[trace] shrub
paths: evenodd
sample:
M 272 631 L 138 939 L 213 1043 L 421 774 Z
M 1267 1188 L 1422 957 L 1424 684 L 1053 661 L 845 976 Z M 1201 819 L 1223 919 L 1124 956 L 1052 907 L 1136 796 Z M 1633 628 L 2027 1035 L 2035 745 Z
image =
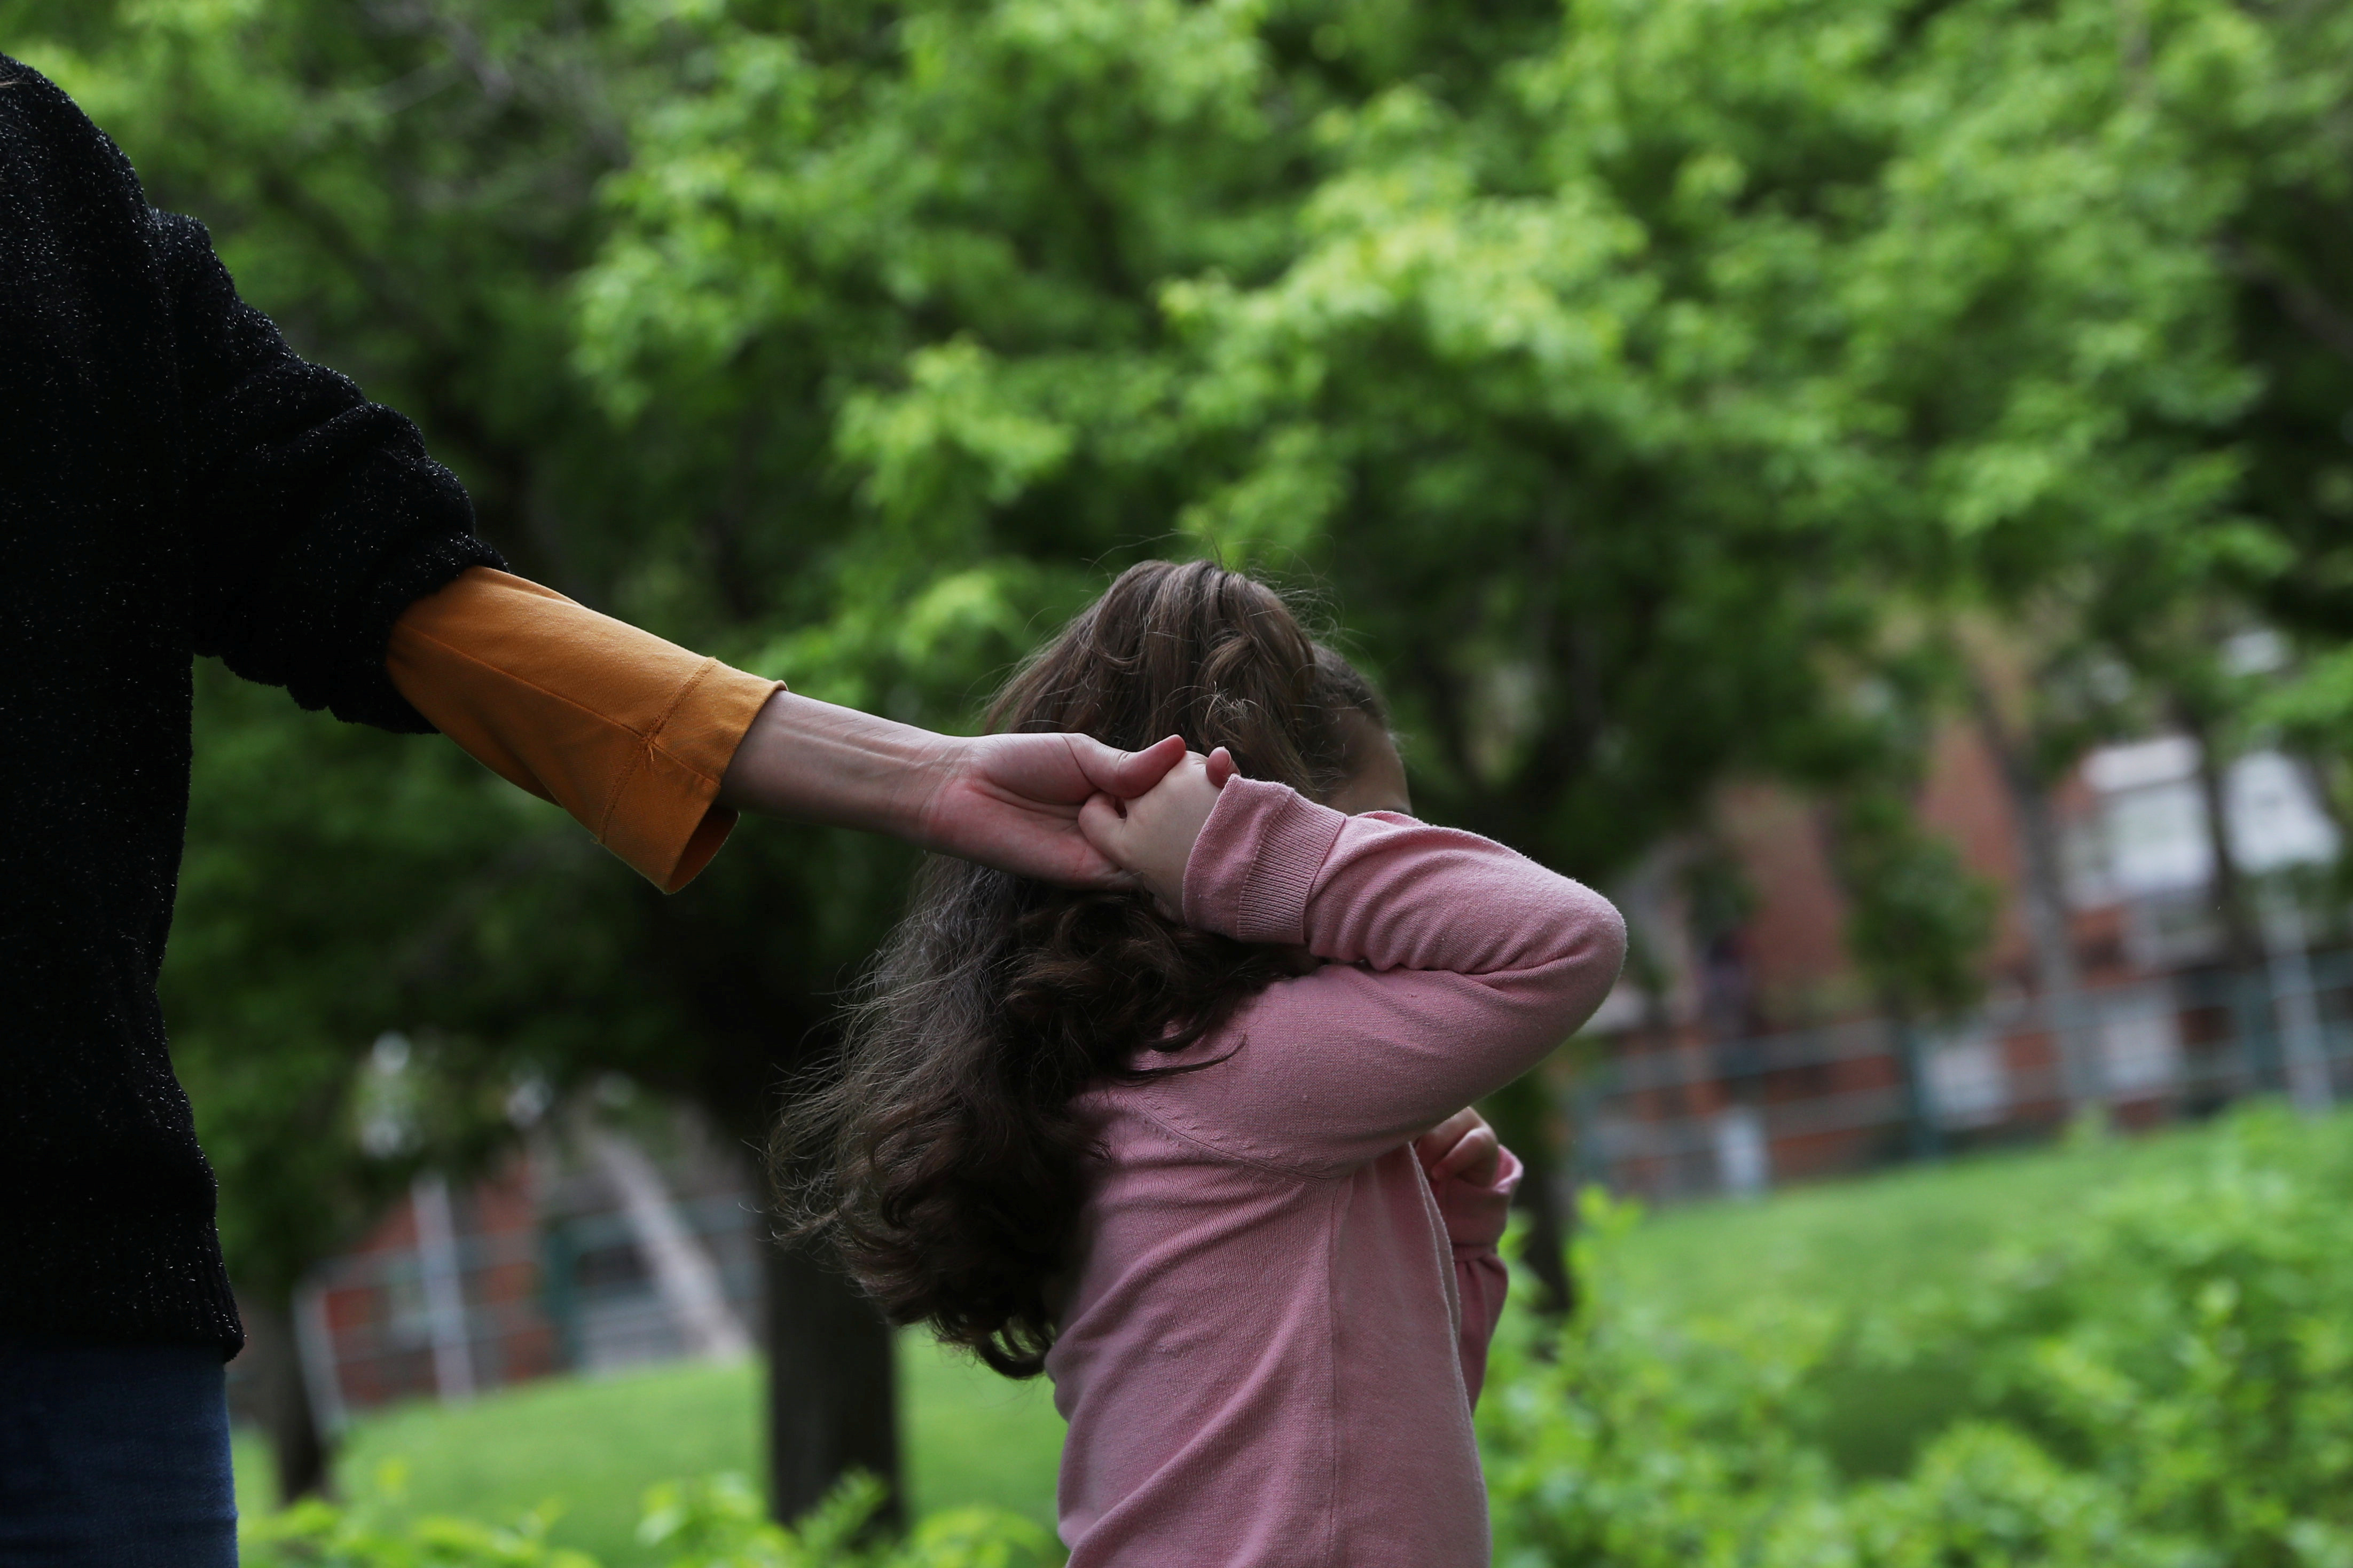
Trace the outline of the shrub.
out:
M 1630 1208 L 1588 1196 L 1582 1257 L 1588 1304 L 1558 1331 L 1514 1317 L 1499 1342 L 1482 1423 L 1503 1568 L 1572 1563 L 1586 1568 L 1954 1568 L 2147 1564 L 2153 1568 L 2353 1568 L 2353 1123 L 2300 1123 L 2274 1106 L 2236 1112 L 2179 1167 L 2088 1197 L 2075 1224 L 2054 1241 L 1994 1262 L 1968 1291 L 1838 1315 L 1799 1303 L 1764 1301 L 1736 1321 L 1671 1325 L 1623 1298 L 1613 1282 L 1612 1252 L 1632 1219 Z M 1874 1480 L 1842 1477 L 1820 1436 L 1827 1389 L 1852 1392 L 1924 1366 L 1963 1369 L 1965 1392 L 1900 1476 Z
M 1989 1261 L 1968 1289 L 1848 1311 L 1766 1297 L 1736 1317 L 1678 1324 L 1621 1289 L 1614 1261 L 1635 1210 L 1589 1194 L 1579 1244 L 1585 1302 L 1562 1328 L 1512 1313 L 1496 1344 L 1480 1417 L 1503 1568 L 2353 1568 L 2353 1118 L 2313 1124 L 2260 1105 L 2182 1144 L 2183 1162 L 2088 1196 L 2054 1238 Z M 977 1509 L 934 1515 L 895 1542 L 867 1530 L 883 1494 L 878 1482 L 856 1479 L 791 1530 L 769 1523 L 749 1482 L 723 1477 L 654 1488 L 638 1535 L 668 1568 L 1016 1568 L 1056 1560 L 1047 1534 L 1020 1518 Z M 548 1544 L 544 1513 L 502 1527 L 438 1519 L 388 1527 L 360 1510 L 310 1503 L 255 1524 L 247 1543 L 252 1568 L 596 1568 L 586 1557 Z M 1868 1399 L 1926 1368 L 1957 1392 L 1897 1474 L 1842 1475 L 1825 1435 L 1834 1402 Z
M 585 1554 L 552 1546 L 544 1539 L 553 1510 L 538 1510 L 510 1528 L 433 1516 L 396 1527 L 380 1523 L 369 1514 L 311 1498 L 275 1514 L 246 1521 L 240 1534 L 241 1559 L 250 1568 L 599 1568 Z
M 883 1541 L 868 1529 L 886 1493 L 871 1477 L 854 1477 L 793 1528 L 771 1523 L 754 1489 L 741 1476 L 724 1475 L 702 1480 L 659 1484 L 649 1491 L 638 1535 L 668 1568 L 1022 1568 L 1055 1561 L 1048 1534 L 1028 1521 L 993 1509 L 959 1509 L 927 1517 L 902 1541 Z M 242 1542 L 248 1568 L 599 1568 L 590 1557 L 546 1542 L 551 1513 L 543 1509 L 506 1528 L 438 1517 L 392 1526 L 375 1520 L 372 1509 L 341 1507 L 313 1500 L 249 1524 Z
M 667 1568 L 1017 1568 L 1050 1562 L 1050 1540 L 1035 1523 L 996 1509 L 965 1508 L 930 1515 L 900 1542 L 869 1546 L 869 1524 L 885 1499 L 885 1488 L 871 1477 L 853 1477 L 792 1530 L 770 1522 L 756 1491 L 741 1476 L 723 1476 L 702 1481 L 666 1484 L 651 1489 L 638 1538 L 664 1552 Z
M 2342 1121 L 2314 1127 L 2267 1105 L 2234 1115 L 2193 1164 L 2126 1184 L 2089 1203 L 2084 1225 L 2059 1247 L 2011 1261 L 1988 1290 L 1926 1314 L 1917 1342 L 1969 1354 L 1978 1366 L 1979 1399 L 2075 1467 L 2112 1487 L 2129 1518 L 2235 1568 L 2353 1563 L 2353 1147 Z

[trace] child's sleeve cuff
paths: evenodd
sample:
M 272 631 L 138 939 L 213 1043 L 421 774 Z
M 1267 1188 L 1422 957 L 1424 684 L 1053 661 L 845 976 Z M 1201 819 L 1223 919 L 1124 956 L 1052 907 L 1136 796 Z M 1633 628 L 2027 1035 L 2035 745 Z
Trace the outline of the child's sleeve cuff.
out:
M 1282 784 L 1234 777 L 1226 782 L 1187 860 L 1183 896 L 1185 919 L 1193 925 L 1248 942 L 1294 944 L 1304 941 L 1305 910 L 1316 879 L 1347 820 L 1342 814 L 1312 803 Z

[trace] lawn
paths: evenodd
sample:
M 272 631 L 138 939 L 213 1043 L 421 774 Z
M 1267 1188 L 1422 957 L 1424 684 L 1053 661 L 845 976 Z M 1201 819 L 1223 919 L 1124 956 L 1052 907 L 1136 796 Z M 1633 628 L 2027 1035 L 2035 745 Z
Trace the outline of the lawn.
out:
M 1669 1314 L 1711 1314 L 1767 1295 L 1798 1296 L 1832 1306 L 1889 1300 L 1911 1291 L 1965 1283 L 1991 1250 L 2049 1232 L 2084 1194 L 2147 1164 L 2179 1158 L 2202 1131 L 2185 1129 L 1961 1160 L 1790 1191 L 1754 1202 L 1698 1205 L 1647 1219 L 1630 1239 L 1620 1285 Z M 406 1509 L 500 1519 L 552 1499 L 564 1510 L 553 1534 L 618 1568 L 646 1562 L 631 1534 L 643 1489 L 661 1478 L 758 1468 L 757 1388 L 753 1366 L 678 1366 L 600 1380 L 557 1380 L 501 1393 L 456 1410 L 423 1405 L 372 1416 L 354 1428 L 340 1468 L 347 1491 L 365 1496 L 395 1470 Z M 997 1503 L 1049 1523 L 1061 1427 L 1045 1385 L 1009 1384 L 912 1335 L 902 1340 L 910 1498 L 917 1511 L 974 1501 Z M 1832 1447 L 1855 1472 L 1894 1471 L 1954 1399 L 1953 1377 L 1927 1369 L 1901 1388 L 1881 1384 L 1836 1392 L 1829 1404 Z M 240 1444 L 241 1495 L 267 1471 L 259 1445 Z
M 753 1365 L 690 1364 L 596 1379 L 555 1379 L 500 1392 L 459 1408 L 416 1404 L 358 1422 L 338 1464 L 344 1492 L 356 1498 L 397 1493 L 403 1510 L 501 1521 L 551 1500 L 562 1508 L 551 1537 L 588 1552 L 611 1568 L 633 1568 L 652 1559 L 633 1539 L 642 1493 L 655 1480 L 729 1470 L 757 1474 L 760 1445 L 757 1371 Z M 910 1502 L 917 1512 L 970 1502 L 996 1503 L 1051 1525 L 1055 1472 L 1063 1427 L 1043 1383 L 1011 1384 L 912 1334 L 900 1341 Z M 241 1435 L 237 1453 L 240 1500 L 247 1510 L 272 1495 L 266 1449 L 251 1435 Z
M 1707 1314 L 1731 1310 L 1759 1295 L 1800 1296 L 1833 1306 L 1884 1301 L 1894 1296 L 1962 1283 L 1996 1248 L 2027 1242 L 2065 1222 L 2075 1201 L 2127 1173 L 2179 1157 L 2201 1130 L 2176 1127 L 2141 1135 L 2072 1138 L 2062 1144 L 1989 1153 L 1790 1189 L 1758 1200 L 1704 1202 L 1650 1217 L 1634 1236 L 1621 1262 L 1625 1287 L 1666 1311 Z
M 1663 1315 L 1694 1318 L 1734 1314 L 1754 1302 L 1793 1299 L 1835 1310 L 1890 1304 L 1933 1291 L 1966 1289 L 1993 1254 L 2055 1234 L 2088 1194 L 2129 1174 L 2184 1156 L 2205 1133 L 2195 1128 L 2174 1128 L 2143 1135 L 2075 1138 L 2057 1146 L 1989 1153 L 1788 1190 L 1757 1201 L 1704 1203 L 1651 1217 L 1633 1233 L 1620 1261 L 1620 1289 Z M 1820 1375 L 1814 1434 L 1849 1478 L 1897 1476 L 1908 1469 L 1918 1447 L 1972 1403 L 1973 1370 L 1968 1365 L 1919 1363 L 1899 1373 L 1834 1364 Z

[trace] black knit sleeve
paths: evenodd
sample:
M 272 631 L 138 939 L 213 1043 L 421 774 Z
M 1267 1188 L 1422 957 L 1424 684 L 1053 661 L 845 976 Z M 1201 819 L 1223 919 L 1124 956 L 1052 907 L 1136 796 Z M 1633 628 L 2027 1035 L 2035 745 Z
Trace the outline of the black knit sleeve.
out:
M 470 503 L 457 478 L 427 457 L 417 427 L 395 410 L 367 402 L 349 378 L 295 356 L 269 320 L 239 299 L 200 223 L 156 212 L 156 247 L 170 297 L 187 446 L 186 510 L 194 562 L 192 651 L 218 656 L 241 677 L 285 687 L 303 708 L 327 707 L 339 718 L 397 731 L 425 732 L 432 728 L 395 689 L 383 667 L 391 626 L 407 606 L 476 564 L 502 565 L 500 555 L 474 536 Z

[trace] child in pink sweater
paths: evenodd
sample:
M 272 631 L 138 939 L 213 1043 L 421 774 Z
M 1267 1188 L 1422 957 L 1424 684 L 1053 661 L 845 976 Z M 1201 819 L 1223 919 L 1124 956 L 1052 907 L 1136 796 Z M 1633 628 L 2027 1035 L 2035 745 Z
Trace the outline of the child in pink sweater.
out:
M 1589 1016 L 1619 972 L 1624 929 L 1606 900 L 1486 839 L 1413 821 L 1377 697 L 1260 584 L 1209 565 L 1134 567 L 1009 686 L 994 716 L 1005 726 L 1088 732 L 1121 746 L 1180 732 L 1197 753 L 1139 801 L 1089 803 L 1081 827 L 1137 885 L 1134 894 L 1067 893 L 971 867 L 936 865 L 876 973 L 837 1072 L 798 1102 L 781 1142 L 807 1230 L 827 1235 L 896 1321 L 922 1321 L 1012 1375 L 1047 1372 L 1069 1426 L 1058 1500 L 1071 1568 L 1473 1568 L 1489 1561 L 1488 1521 L 1470 1416 L 1506 1282 L 1495 1248 L 1519 1166 L 1467 1105 L 1530 1068 Z

